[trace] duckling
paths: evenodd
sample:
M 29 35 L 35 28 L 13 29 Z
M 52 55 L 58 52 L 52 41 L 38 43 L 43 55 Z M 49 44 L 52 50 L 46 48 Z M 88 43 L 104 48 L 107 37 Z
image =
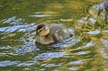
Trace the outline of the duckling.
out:
M 50 44 L 55 43 L 61 41 L 62 41 L 67 38 L 71 37 L 71 34 L 69 32 L 63 25 L 59 24 L 39 24 L 38 26 L 37 24 L 36 33 L 36 43 L 45 44 Z

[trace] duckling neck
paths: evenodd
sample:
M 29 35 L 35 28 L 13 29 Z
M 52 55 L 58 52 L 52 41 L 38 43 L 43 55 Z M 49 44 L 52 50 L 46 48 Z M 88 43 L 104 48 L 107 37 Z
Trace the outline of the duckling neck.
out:
M 50 35 L 48 34 L 44 36 L 39 36 L 44 39 L 48 37 Z

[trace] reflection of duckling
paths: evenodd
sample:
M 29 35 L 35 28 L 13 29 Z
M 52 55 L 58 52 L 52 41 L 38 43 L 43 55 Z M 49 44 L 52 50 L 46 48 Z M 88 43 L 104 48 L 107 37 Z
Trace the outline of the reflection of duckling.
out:
M 67 29 L 62 26 L 64 25 L 58 24 L 50 24 L 52 25 L 44 24 L 39 24 L 36 29 L 36 35 L 37 33 L 36 39 L 37 37 L 36 41 L 37 43 L 44 44 L 50 44 L 56 42 L 61 41 L 65 39 L 70 37 L 70 34 Z

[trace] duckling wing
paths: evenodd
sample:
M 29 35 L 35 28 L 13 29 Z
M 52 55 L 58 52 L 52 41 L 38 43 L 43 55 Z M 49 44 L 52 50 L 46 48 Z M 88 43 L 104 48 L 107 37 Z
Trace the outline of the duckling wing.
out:
M 65 39 L 69 37 L 69 33 L 65 27 L 62 26 L 64 25 L 54 24 L 50 26 L 50 33 L 55 41 L 60 41 Z

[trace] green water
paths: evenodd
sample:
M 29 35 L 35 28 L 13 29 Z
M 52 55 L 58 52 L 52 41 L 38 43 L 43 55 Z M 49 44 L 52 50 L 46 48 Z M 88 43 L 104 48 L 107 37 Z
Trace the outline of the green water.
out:
M 108 19 L 108 15 L 106 12 L 108 5 L 105 10 L 105 13 L 102 7 L 102 9 L 101 10 L 100 6 L 102 2 L 99 0 L 0 0 L 0 71 L 108 71 L 108 25 L 107 27 Z M 67 42 L 66 44 L 57 44 L 57 47 L 53 49 L 49 49 L 52 48 L 50 45 L 48 50 L 46 46 L 42 46 L 41 45 L 42 49 L 40 49 L 32 41 L 36 39 L 31 39 L 31 37 L 34 37 L 34 31 L 36 27 L 36 25 L 44 22 L 49 24 L 54 23 L 60 23 L 64 25 L 66 27 L 75 31 L 75 35 L 74 33 L 73 37 L 75 40 Z M 99 10 L 96 10 L 97 7 L 99 7 Z M 29 41 L 29 42 L 26 41 L 30 40 Z

